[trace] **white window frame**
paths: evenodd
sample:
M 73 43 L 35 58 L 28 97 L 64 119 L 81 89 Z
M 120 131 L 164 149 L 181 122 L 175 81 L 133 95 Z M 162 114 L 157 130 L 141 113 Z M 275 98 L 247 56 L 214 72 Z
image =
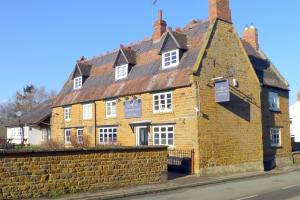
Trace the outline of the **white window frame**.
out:
M 127 78 L 128 74 L 128 64 L 123 65 L 117 66 L 115 68 L 115 79 L 118 80 Z
M 173 110 L 173 92 L 162 92 L 164 93 L 159 93 L 153 94 L 153 113 L 159 113 L 168 112 L 172 112 Z M 167 96 L 170 94 L 171 96 L 171 108 L 168 108 L 168 100 Z M 158 97 L 158 105 L 154 104 L 157 102 L 156 97 L 157 95 Z M 163 99 L 165 103 L 163 104 L 161 103 L 161 102 Z M 164 97 L 162 100 L 161 95 L 164 95 Z M 158 109 L 155 108 L 158 106 Z M 164 109 L 163 106 L 163 105 L 164 105 Z
M 269 92 L 268 96 L 269 106 L 269 110 L 274 111 L 279 111 L 280 109 L 280 101 L 279 94 L 275 92 Z
M 91 103 L 87 104 L 83 104 L 83 112 L 82 110 L 83 114 L 83 120 L 88 120 L 92 119 L 93 113 L 93 104 Z
M 98 129 L 99 137 L 99 144 L 101 145 L 105 145 L 116 144 L 117 142 L 117 137 L 118 139 L 117 132 L 118 132 L 117 127 L 102 127 Z
M 72 109 L 71 107 L 65 107 L 64 110 L 64 120 L 67 122 L 71 121 L 71 117 Z
M 84 141 L 84 135 L 82 127 L 81 129 L 77 129 L 76 133 L 77 132 L 77 134 L 76 134 L 77 136 L 77 144 L 83 145 Z M 81 136 L 81 140 L 80 142 L 80 138 Z
M 117 101 L 115 100 L 109 100 L 111 101 L 106 101 L 106 118 L 113 118 L 117 116 Z M 115 104 L 113 107 L 113 103 Z
M 74 78 L 74 90 L 77 90 L 82 88 L 82 80 L 83 80 L 82 76 L 81 76 Z
M 71 129 L 65 129 L 64 132 L 65 144 L 71 144 Z M 70 135 L 67 135 L 67 131 L 69 134 Z
M 270 143 L 271 147 L 281 147 L 281 129 L 279 128 L 271 128 L 270 131 Z M 273 140 L 274 139 L 274 135 L 278 135 L 278 142 Z
M 162 54 L 162 69 L 166 69 L 178 66 L 179 64 L 179 49 L 177 49 L 175 50 L 170 51 L 163 53 Z M 172 59 L 172 55 L 173 57 L 174 55 L 171 54 L 175 54 L 175 58 L 176 59 Z M 169 58 L 169 61 L 166 60 Z M 173 63 L 171 62 L 176 61 Z M 169 63 L 169 64 L 166 63 L 170 62 Z
M 162 145 L 166 145 L 170 148 L 174 148 L 175 146 L 175 126 L 173 125 L 162 125 L 158 126 L 153 126 L 153 145 Z M 166 143 L 164 143 L 166 144 L 162 143 L 162 138 L 161 136 L 163 132 L 162 133 L 162 128 L 165 128 L 166 130 L 165 135 L 166 133 L 166 139 L 165 137 Z M 173 134 L 173 139 L 172 137 L 173 143 L 174 144 L 169 144 L 169 134 L 173 133 L 171 134 Z M 156 137 L 157 133 L 159 137 L 158 140 L 159 140 L 158 144 L 156 142 L 157 137 L 156 139 Z M 167 128 L 172 128 L 173 130 L 172 132 L 167 130 L 169 129 Z M 154 130 L 156 129 L 158 128 L 160 130 L 157 132 Z

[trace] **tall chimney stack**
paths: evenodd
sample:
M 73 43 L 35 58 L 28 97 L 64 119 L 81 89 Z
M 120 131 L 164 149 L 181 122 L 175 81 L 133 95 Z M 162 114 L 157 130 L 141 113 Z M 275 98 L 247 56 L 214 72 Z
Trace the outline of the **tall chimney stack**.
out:
M 229 2 L 229 0 L 209 0 L 209 19 L 212 24 L 215 20 L 219 19 L 227 22 L 232 23 L 231 12 Z
M 299 90 L 297 97 L 297 101 L 299 101 L 300 103 L 300 92 Z
M 155 22 L 154 27 L 153 38 L 153 42 L 157 42 L 160 41 L 161 37 L 167 30 L 167 25 L 166 21 L 163 20 L 163 11 L 161 10 L 159 10 L 158 15 L 158 20 Z
M 255 50 L 259 50 L 258 33 L 257 28 L 253 25 L 252 24 L 249 28 L 247 25 L 243 33 L 243 40 L 245 41 L 252 46 Z

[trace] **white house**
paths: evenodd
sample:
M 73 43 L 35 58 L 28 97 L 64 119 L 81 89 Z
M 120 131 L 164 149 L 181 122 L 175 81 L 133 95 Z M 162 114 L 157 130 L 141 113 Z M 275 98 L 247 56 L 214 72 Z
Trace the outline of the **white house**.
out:
M 32 112 L 28 113 L 16 120 L 11 123 L 7 126 L 7 140 L 11 143 L 18 144 L 22 144 L 22 141 L 24 141 L 24 144 L 29 144 L 38 145 L 49 140 L 51 136 L 50 126 L 52 107 L 51 109 L 52 104 L 52 100 L 49 100 L 35 107 Z
M 290 116 L 292 121 L 291 128 L 291 137 L 294 137 L 295 141 L 296 142 L 300 142 L 300 91 L 298 94 L 297 102 L 291 106 L 290 107 Z

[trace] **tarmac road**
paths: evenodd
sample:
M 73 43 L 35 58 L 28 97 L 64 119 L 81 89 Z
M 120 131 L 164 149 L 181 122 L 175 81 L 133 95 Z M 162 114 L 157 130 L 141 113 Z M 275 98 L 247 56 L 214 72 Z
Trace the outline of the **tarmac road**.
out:
M 167 192 L 124 198 L 124 200 L 136 200 L 140 199 L 151 200 L 215 200 L 300 200 L 300 171 L 294 171 L 289 173 L 271 176 L 265 176 L 241 180 L 213 185 L 204 186 Z

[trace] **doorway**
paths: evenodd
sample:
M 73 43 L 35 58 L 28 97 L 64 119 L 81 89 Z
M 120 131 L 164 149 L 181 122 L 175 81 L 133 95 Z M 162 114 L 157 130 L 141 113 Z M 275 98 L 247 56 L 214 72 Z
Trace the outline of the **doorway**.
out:
M 148 127 L 144 126 L 142 127 L 136 127 L 136 145 L 139 146 L 148 146 L 149 142 L 148 143 L 149 135 Z

